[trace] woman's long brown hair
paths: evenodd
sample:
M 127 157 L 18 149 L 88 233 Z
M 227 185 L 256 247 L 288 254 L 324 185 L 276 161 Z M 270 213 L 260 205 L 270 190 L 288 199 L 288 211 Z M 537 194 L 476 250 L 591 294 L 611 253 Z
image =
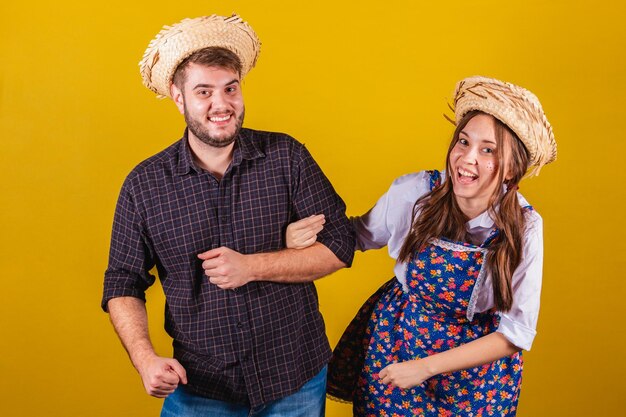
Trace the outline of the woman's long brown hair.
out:
M 499 233 L 489 246 L 486 262 L 486 266 L 491 273 L 493 284 L 494 303 L 498 311 L 510 311 L 512 304 L 512 295 L 511 282 L 513 273 L 521 261 L 525 220 L 524 212 L 519 204 L 516 193 L 517 185 L 526 172 L 528 164 L 528 154 L 524 146 L 512 130 L 494 117 L 496 152 L 498 160 L 498 184 L 507 183 L 507 192 L 501 186 L 497 187 L 490 199 L 488 210 Z M 414 253 L 435 238 L 443 237 L 456 241 L 470 241 L 466 229 L 467 217 L 461 210 L 456 201 L 451 180 L 447 180 L 417 201 L 413 209 L 411 229 L 401 249 L 399 256 L 400 261 L 408 262 Z M 478 111 L 472 111 L 465 115 L 457 125 L 446 158 L 446 172 L 448 176 L 453 175 L 450 171 L 450 154 L 459 139 L 459 134 L 471 119 L 479 114 L 485 114 Z M 507 168 L 504 157 L 507 153 L 509 162 Z

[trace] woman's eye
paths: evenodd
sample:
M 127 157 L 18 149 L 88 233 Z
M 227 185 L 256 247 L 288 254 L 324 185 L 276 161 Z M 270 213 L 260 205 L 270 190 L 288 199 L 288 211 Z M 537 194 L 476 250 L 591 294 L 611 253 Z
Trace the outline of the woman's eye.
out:
M 468 143 L 467 139 L 461 138 L 460 138 L 458 142 L 463 145 L 467 145 Z
M 483 152 L 490 154 L 491 154 L 495 151 L 491 148 L 485 148 L 484 147 Z

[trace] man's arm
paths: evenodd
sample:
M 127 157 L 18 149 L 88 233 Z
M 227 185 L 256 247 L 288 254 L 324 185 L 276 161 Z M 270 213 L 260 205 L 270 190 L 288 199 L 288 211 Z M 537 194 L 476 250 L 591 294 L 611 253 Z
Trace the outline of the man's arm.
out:
M 225 247 L 214 249 L 198 255 L 203 261 L 202 266 L 210 282 L 223 289 L 233 289 L 244 285 L 252 281 L 266 281 L 288 283 L 298 283 L 309 282 L 327 275 L 346 266 L 332 251 L 322 244 L 316 242 L 310 247 L 303 249 L 286 249 L 275 252 L 244 255 Z
M 146 392 L 151 395 L 160 398 L 166 397 L 174 391 L 180 382 L 187 384 L 186 372 L 180 363 L 172 358 L 159 357 L 155 352 L 149 337 L 147 315 L 143 300 L 133 297 L 117 297 L 109 300 L 107 305 L 112 323 L 133 364 L 141 376 Z
M 314 224 L 323 213 L 323 227 L 315 231 L 315 240 L 319 241 L 304 249 L 285 249 L 273 252 L 265 252 L 245 255 L 228 248 L 222 247 L 199 254 L 205 273 L 213 284 L 225 289 L 237 288 L 251 281 L 266 281 L 288 283 L 310 282 L 351 264 L 354 254 L 354 232 L 350 223 L 345 214 L 345 205 L 310 154 L 303 145 L 293 141 L 293 151 L 291 155 L 291 166 L 292 218 L 302 219 L 312 216 Z

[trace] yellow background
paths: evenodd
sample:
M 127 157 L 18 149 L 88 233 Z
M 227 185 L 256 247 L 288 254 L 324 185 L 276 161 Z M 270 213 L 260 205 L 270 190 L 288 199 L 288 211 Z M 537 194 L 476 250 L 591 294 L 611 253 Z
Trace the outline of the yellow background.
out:
M 163 25 L 204 14 L 237 12 L 253 25 L 263 43 L 260 61 L 244 82 L 248 127 L 286 132 L 305 142 L 354 215 L 366 211 L 399 174 L 441 166 L 452 126 L 442 117 L 457 79 L 478 74 L 508 80 L 529 88 L 539 96 L 553 125 L 560 151 L 557 162 L 544 168 L 540 177 L 522 182 L 521 190 L 545 220 L 544 287 L 538 333 L 532 352 L 527 354 L 519 416 L 613 416 L 623 413 L 624 373 L 624 232 L 624 99 L 626 95 L 625 5 L 618 1 L 422 1 L 346 2 L 324 0 L 305 2 L 251 1 L 107 1 L 3 1 L 0 6 L 0 332 L 0 416 L 157 416 L 162 401 L 148 397 L 99 304 L 114 208 L 120 186 L 131 167 L 180 138 L 185 123 L 170 101 L 159 101 L 141 85 L 137 64 L 148 42 Z M 363 299 L 391 275 L 392 263 L 384 251 L 357 255 L 354 267 L 319 281 L 320 303 L 333 345 Z M 148 306 L 153 340 L 160 354 L 170 354 L 170 343 L 162 328 L 163 295 L 157 286 L 150 290 Z M 350 416 L 349 406 L 328 403 L 328 416 Z

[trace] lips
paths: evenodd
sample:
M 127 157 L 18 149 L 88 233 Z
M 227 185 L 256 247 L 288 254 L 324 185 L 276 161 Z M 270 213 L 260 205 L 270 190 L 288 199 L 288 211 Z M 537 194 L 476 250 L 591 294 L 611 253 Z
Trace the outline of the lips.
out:
M 229 121 L 231 117 L 231 114 L 228 114 L 224 115 L 217 115 L 209 116 L 208 118 L 210 122 L 215 123 L 222 124 Z
M 457 171 L 457 179 L 459 183 L 464 184 L 468 184 L 472 183 L 478 179 L 478 175 L 462 168 L 458 168 Z

